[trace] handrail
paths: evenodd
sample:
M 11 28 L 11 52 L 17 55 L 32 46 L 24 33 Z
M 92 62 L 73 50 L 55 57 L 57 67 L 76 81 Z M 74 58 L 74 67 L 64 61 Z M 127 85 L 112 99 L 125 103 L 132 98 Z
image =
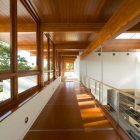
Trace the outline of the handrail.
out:
M 102 84 L 111 88 L 112 89 L 116 90 L 122 94 L 131 98 L 135 99 L 140 100 L 140 98 L 129 94 L 128 93 L 114 87 L 104 83 L 101 81 L 95 79 L 91 77 L 87 76 L 89 79 L 93 80 Z

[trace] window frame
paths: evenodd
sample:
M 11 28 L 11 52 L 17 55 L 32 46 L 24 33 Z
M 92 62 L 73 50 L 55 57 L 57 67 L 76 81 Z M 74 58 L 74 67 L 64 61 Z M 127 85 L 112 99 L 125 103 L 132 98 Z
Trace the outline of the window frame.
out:
M 52 40 L 51 40 L 49 35 L 46 35 L 46 36 L 48 40 L 48 67 L 48 81 L 44 81 L 43 78 L 44 73 L 43 72 L 43 62 L 42 64 L 43 58 L 43 35 L 43 31 L 41 27 L 41 23 L 39 18 L 38 16 L 28 1 L 23 0 L 19 0 L 23 5 L 36 23 L 36 33 L 37 53 L 37 70 L 25 71 L 19 71 L 18 68 L 18 62 L 17 57 L 18 59 L 17 52 L 18 54 L 17 35 L 17 10 L 17 4 L 18 0 L 9 0 L 10 2 L 10 47 L 13 49 L 10 49 L 10 63 L 11 67 L 10 71 L 8 71 L 0 72 L 0 80 L 12 79 L 11 80 L 10 84 L 11 88 L 11 91 L 10 89 L 11 94 L 11 98 L 0 103 L 0 115 L 5 114 L 3 113 L 7 112 L 12 109 L 12 110 L 19 107 L 35 95 L 42 89 L 43 89 L 46 84 L 48 84 L 54 80 L 55 80 L 56 72 L 55 67 L 56 69 L 56 64 L 55 66 L 56 60 L 56 53 L 54 53 L 55 51 L 55 45 Z M 21 77 L 32 76 L 35 75 L 37 76 L 37 85 L 22 92 L 23 93 L 18 94 L 18 78 Z M 53 77 L 54 78 L 50 79 L 50 44 L 53 44 L 53 54 L 54 54 L 52 63 L 53 67 Z M 60 73 L 60 68 L 59 70 L 59 75 Z

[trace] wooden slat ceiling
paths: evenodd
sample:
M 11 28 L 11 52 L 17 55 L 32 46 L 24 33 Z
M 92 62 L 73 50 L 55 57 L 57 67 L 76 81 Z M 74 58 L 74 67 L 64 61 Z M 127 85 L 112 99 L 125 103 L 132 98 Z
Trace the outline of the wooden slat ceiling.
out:
M 88 23 L 93 22 L 100 22 L 107 21 L 112 15 L 115 10 L 117 10 L 118 6 L 121 4 L 122 0 L 30 0 L 38 13 L 42 21 L 42 22 L 57 23 L 77 23 L 77 22 L 81 23 L 88 22 Z
M 44 33 L 49 33 L 51 38 L 56 45 L 57 50 L 60 52 L 66 52 L 66 54 L 73 52 L 77 55 L 77 51 L 83 51 L 89 44 L 92 41 L 96 38 L 97 33 L 101 30 L 104 25 L 110 18 L 120 7 L 124 0 L 30 0 L 33 6 L 41 20 L 41 22 L 45 25 L 44 28 L 49 26 L 49 31 Z M 18 34 L 18 44 L 20 47 L 20 49 L 29 49 L 35 51 L 36 48 L 35 23 L 30 15 L 20 1 L 18 0 L 18 31 L 22 32 Z M 7 29 L 8 32 L 10 30 L 7 28 L 1 28 L 7 23 L 9 26 L 10 22 L 10 15 L 9 0 L 0 0 L 0 33 L 0 40 L 7 41 L 5 42 L 10 42 L 10 33 L 2 33 Z M 105 46 L 105 51 L 117 50 L 119 51 L 133 48 L 140 48 L 139 44 L 140 44 L 139 40 L 131 40 L 133 41 L 125 40 L 114 40 L 107 45 L 109 46 Z M 140 31 L 140 23 L 139 23 L 128 31 Z M 80 27 L 77 32 L 75 27 L 72 31 L 69 31 L 73 28 L 68 28 L 73 26 Z M 25 24 L 28 25 L 28 29 L 24 32 L 25 28 Z M 44 37 L 46 47 L 47 49 L 47 41 Z M 90 32 L 88 26 L 89 24 L 92 30 Z M 92 28 L 92 24 L 96 26 L 94 32 L 94 27 Z M 51 31 L 55 25 L 55 31 Z M 58 27 L 61 27 L 58 31 Z M 28 34 L 26 32 L 28 30 Z
M 51 37 L 51 38 L 54 42 L 55 43 L 57 44 L 65 42 L 78 42 L 76 41 L 84 42 L 88 42 L 89 36 L 92 34 L 90 33 L 86 33 L 72 32 L 53 32 L 55 33 L 50 33 Z

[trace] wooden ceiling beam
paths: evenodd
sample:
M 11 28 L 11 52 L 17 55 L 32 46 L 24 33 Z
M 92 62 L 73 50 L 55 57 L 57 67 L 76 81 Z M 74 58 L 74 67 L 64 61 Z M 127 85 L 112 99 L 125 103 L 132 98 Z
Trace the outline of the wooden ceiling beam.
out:
M 80 23 L 71 25 L 71 27 L 68 27 L 68 25 L 63 25 L 65 26 L 61 27 L 62 26 L 59 22 L 56 27 L 54 27 L 55 23 L 53 24 L 49 23 L 51 24 L 48 23 L 43 25 L 44 32 L 65 32 L 69 31 L 74 32 L 78 31 L 81 32 L 96 32 L 101 30 L 105 24 L 106 23 L 96 23 L 99 26 L 91 27 L 95 25 L 95 23 L 92 24 L 90 23 L 91 24 L 87 23 L 82 23 L 84 24 Z M 30 24 L 26 23 L 22 24 L 18 24 L 18 32 L 34 32 L 36 31 L 36 27 L 35 23 Z M 0 32 L 9 32 L 10 30 L 10 24 L 0 24 Z M 140 31 L 140 24 L 137 25 L 127 30 L 129 31 L 126 32 L 135 32 Z M 78 26 L 79 24 L 79 28 Z
M 105 24 L 106 23 L 69 23 L 71 24 L 63 23 L 42 23 L 42 28 L 44 32 L 95 32 L 100 31 Z M 23 24 L 18 24 L 18 31 L 21 32 L 35 32 L 36 30 L 36 24 L 34 23 L 29 23 L 31 24 L 25 23 Z M 9 32 L 10 30 L 10 24 L 4 24 L 6 25 L 0 24 L 0 32 Z
M 82 44 L 80 45 L 75 44 L 71 45 L 69 44 L 66 44 L 62 45 L 56 45 L 56 49 L 86 49 L 87 45 Z
M 80 31 L 85 32 L 89 32 L 100 31 L 105 24 L 106 23 L 50 23 L 52 24 L 48 23 L 43 23 L 43 31 L 46 32 L 82 32 Z
M 129 28 L 133 26 L 137 23 L 139 22 L 140 10 L 139 6 L 140 4 L 140 0 L 127 0 L 123 2 L 121 6 L 108 21 L 104 26 L 100 32 L 97 35 L 96 39 L 93 40 L 88 47 L 81 56 L 81 59 L 83 59 L 92 52 L 96 50 L 103 45 L 108 41 L 114 38 L 123 31 L 125 31 L 129 29 Z
M 84 49 L 57 49 L 57 52 L 78 52 Z
M 36 30 L 36 24 L 34 23 L 30 24 L 32 23 L 29 24 L 25 23 L 27 24 L 23 23 L 25 24 L 18 24 L 17 27 L 18 25 L 17 29 L 18 27 L 17 31 L 20 32 L 35 32 Z M 7 24 L 3 25 L 5 24 L 0 24 L 0 32 L 10 32 L 10 24 Z
M 116 45 L 117 46 L 113 45 L 115 46 L 111 45 L 113 46 L 107 46 L 103 47 L 103 49 L 101 50 L 106 51 L 110 51 L 108 52 L 113 51 L 121 51 L 119 52 L 123 51 L 127 51 L 132 50 L 140 49 L 140 45 L 134 46 L 136 45 L 130 46 L 122 46 L 124 47 L 120 46 Z
M 129 31 L 126 32 L 140 32 L 140 22 L 133 27 L 127 30 Z
M 80 53 L 78 52 L 62 52 L 58 54 L 60 54 L 60 56 L 76 56 Z

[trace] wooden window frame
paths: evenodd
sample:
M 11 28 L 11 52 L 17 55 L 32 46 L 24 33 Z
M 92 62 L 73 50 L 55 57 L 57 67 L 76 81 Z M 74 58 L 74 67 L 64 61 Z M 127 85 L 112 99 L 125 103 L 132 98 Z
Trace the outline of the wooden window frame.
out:
M 0 80 L 5 80 L 9 79 L 11 80 L 10 85 L 11 83 L 11 98 L 4 101 L 0 103 L 0 112 L 2 113 L 6 112 L 9 108 L 13 108 L 16 104 L 18 104 L 22 102 L 38 91 L 42 88 L 44 84 L 43 79 L 43 70 L 42 66 L 43 66 L 41 62 L 42 62 L 42 33 L 40 20 L 38 18 L 35 14 L 31 7 L 27 2 L 26 0 L 20 0 L 20 1 L 31 16 L 34 20 L 37 27 L 36 33 L 37 51 L 37 65 L 38 69 L 37 70 L 29 71 L 18 71 L 17 53 L 18 50 L 17 45 L 17 4 L 18 0 L 9 0 L 10 2 L 10 26 L 11 24 L 10 33 L 10 45 L 12 49 L 10 50 L 10 54 L 11 54 L 10 58 L 11 64 L 10 62 L 11 68 L 11 70 L 7 71 L 0 72 Z M 37 86 L 30 88 L 23 92 L 19 94 L 18 91 L 18 77 L 21 77 L 32 76 L 35 75 L 38 77 L 37 80 Z
M 10 35 L 10 45 L 12 49 L 11 50 L 11 59 L 10 57 L 11 63 L 11 69 L 10 71 L 6 71 L 0 72 L 0 80 L 12 79 L 11 80 L 10 85 L 11 83 L 11 98 L 0 103 L 0 116 L 9 110 L 10 110 L 29 99 L 33 95 L 38 92 L 47 84 L 48 84 L 53 81 L 56 77 L 56 63 L 60 63 L 60 59 L 57 60 L 56 54 L 55 45 L 51 39 L 50 38 L 49 34 L 47 35 L 45 34 L 48 40 L 48 54 L 47 52 L 48 58 L 48 67 L 47 65 L 48 71 L 48 81 L 44 81 L 43 75 L 44 77 L 43 64 L 43 59 L 44 59 L 42 54 L 44 54 L 43 49 L 43 32 L 41 23 L 39 17 L 29 1 L 25 0 L 20 0 L 20 1 L 31 16 L 34 20 L 36 24 L 37 27 L 36 32 L 37 52 L 37 70 L 27 71 L 18 71 L 18 67 L 17 54 L 18 50 L 17 45 L 17 17 L 18 19 L 17 10 L 17 4 L 18 0 L 9 0 L 10 2 L 10 21 L 11 26 Z M 36 75 L 37 77 L 37 86 L 30 88 L 19 94 L 18 91 L 18 78 L 20 77 L 33 76 Z M 54 78 L 50 79 L 50 46 L 51 42 L 53 45 L 53 77 Z M 60 68 L 60 64 L 59 66 L 59 71 L 58 69 L 59 75 L 60 76 L 61 75 Z

